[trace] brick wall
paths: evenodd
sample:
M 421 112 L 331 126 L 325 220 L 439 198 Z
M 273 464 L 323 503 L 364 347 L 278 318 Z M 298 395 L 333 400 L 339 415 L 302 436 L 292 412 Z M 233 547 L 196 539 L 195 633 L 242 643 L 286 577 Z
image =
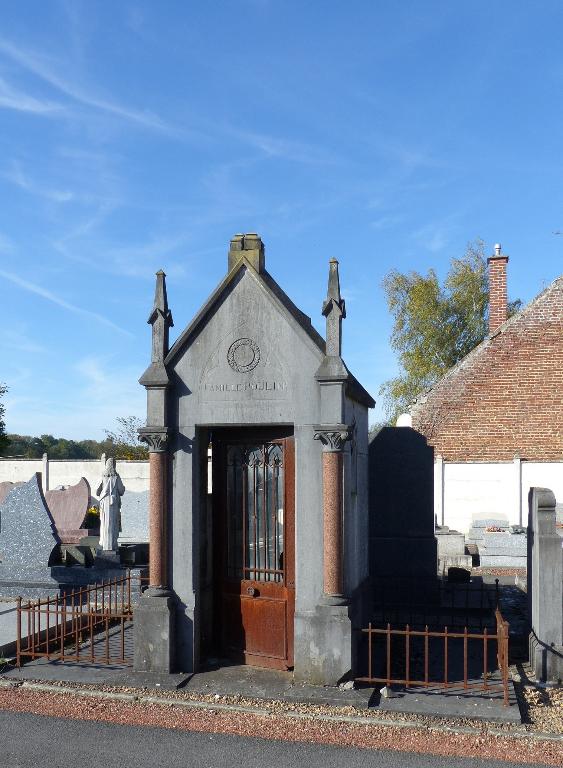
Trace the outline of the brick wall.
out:
M 413 426 L 424 434 L 437 453 L 450 461 L 509 461 L 518 453 L 523 459 L 539 461 L 557 461 L 563 459 L 563 277 L 560 277 L 520 313 L 509 320 L 492 336 L 486 340 L 443 377 L 439 383 L 412 408 Z

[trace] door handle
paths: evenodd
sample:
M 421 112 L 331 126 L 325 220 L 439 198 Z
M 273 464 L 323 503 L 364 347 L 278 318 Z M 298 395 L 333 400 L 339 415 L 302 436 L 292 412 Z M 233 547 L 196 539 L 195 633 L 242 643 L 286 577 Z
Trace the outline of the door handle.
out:
M 260 594 L 257 588 L 252 586 L 248 586 L 246 590 L 247 594 L 251 597 L 256 597 Z

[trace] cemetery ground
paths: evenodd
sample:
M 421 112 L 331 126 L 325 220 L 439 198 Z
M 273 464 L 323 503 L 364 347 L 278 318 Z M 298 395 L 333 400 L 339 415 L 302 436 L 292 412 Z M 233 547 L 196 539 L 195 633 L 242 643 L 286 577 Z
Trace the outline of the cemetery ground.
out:
M 196 695 L 183 691 L 151 692 L 135 689 L 62 683 L 16 683 L 5 680 L 0 685 L 0 707 L 3 721 L 8 713 L 28 713 L 95 723 L 142 727 L 149 731 L 148 736 L 163 745 L 177 738 L 176 734 L 184 732 L 213 735 L 221 734 L 252 739 L 258 747 L 266 741 L 320 745 L 382 751 L 472 759 L 471 765 L 481 765 L 484 760 L 501 760 L 504 764 L 561 765 L 563 758 L 563 740 L 561 735 L 543 733 L 544 722 L 538 714 L 542 707 L 529 696 L 528 711 L 531 722 L 521 725 L 478 722 L 465 719 L 427 717 L 357 710 L 353 708 L 260 699 L 246 699 L 241 696 Z M 37 723 L 49 732 L 51 725 L 44 719 Z M 121 741 L 126 731 L 122 728 L 115 732 Z M 554 697 L 553 691 L 544 695 Z M 367 754 L 364 763 L 371 758 Z
M 489 712 L 484 719 L 467 716 L 467 709 L 456 708 L 456 693 L 449 697 L 448 709 L 440 715 L 431 696 L 428 711 L 399 711 L 365 706 L 365 698 L 373 695 L 373 691 L 320 689 L 318 694 L 288 697 L 284 673 L 234 666 L 221 674 L 212 671 L 178 690 L 160 690 L 144 685 L 143 680 L 126 670 L 97 669 L 71 663 L 48 665 L 40 661 L 28 664 L 19 671 L 6 666 L 0 677 L 0 709 L 7 713 L 24 713 L 146 729 L 162 742 L 175 738 L 171 733 L 226 735 L 275 742 L 282 741 L 295 744 L 324 745 L 375 751 L 449 757 L 471 759 L 501 761 L 505 764 L 563 765 L 563 689 L 539 687 L 535 684 L 524 661 L 524 648 L 514 643 L 511 670 L 514 691 L 513 708 L 518 706 L 521 718 L 501 721 Z M 514 577 L 506 576 L 500 589 L 503 607 L 516 627 L 521 607 L 520 590 L 514 586 Z

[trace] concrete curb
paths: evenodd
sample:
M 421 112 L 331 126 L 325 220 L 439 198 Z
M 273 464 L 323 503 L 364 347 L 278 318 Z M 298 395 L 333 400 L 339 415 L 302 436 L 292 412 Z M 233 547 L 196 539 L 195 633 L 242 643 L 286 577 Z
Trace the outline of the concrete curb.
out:
M 340 715 L 329 715 L 317 713 L 303 713 L 287 711 L 273 711 L 266 708 L 192 700 L 173 699 L 159 696 L 102 691 L 79 688 L 70 688 L 39 683 L 13 681 L 0 679 L 0 688 L 24 688 L 33 691 L 54 694 L 68 694 L 85 698 L 105 699 L 138 704 L 153 704 L 169 707 L 261 715 L 271 715 L 298 720 L 313 720 L 363 725 L 417 729 L 443 733 L 477 735 L 485 727 L 488 734 L 509 739 L 555 742 L 556 743 L 563 741 L 563 734 L 556 734 L 536 732 L 511 732 L 496 728 L 487 727 L 487 723 L 481 723 L 475 727 L 462 726 L 426 725 L 416 721 L 397 721 L 384 718 Z

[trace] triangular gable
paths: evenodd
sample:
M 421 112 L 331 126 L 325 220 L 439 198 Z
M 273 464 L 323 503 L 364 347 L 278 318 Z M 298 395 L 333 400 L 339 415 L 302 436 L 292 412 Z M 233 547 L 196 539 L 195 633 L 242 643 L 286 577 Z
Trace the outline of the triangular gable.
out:
M 320 335 L 314 328 L 309 317 L 299 310 L 287 295 L 269 274 L 265 271 L 259 275 L 245 257 L 241 257 L 237 264 L 227 275 L 211 295 L 187 327 L 180 335 L 171 348 L 165 360 L 166 365 L 173 364 L 178 358 L 186 347 L 191 343 L 242 277 L 246 271 L 261 288 L 280 313 L 289 315 L 297 324 L 307 338 L 321 354 L 325 354 L 325 343 Z

